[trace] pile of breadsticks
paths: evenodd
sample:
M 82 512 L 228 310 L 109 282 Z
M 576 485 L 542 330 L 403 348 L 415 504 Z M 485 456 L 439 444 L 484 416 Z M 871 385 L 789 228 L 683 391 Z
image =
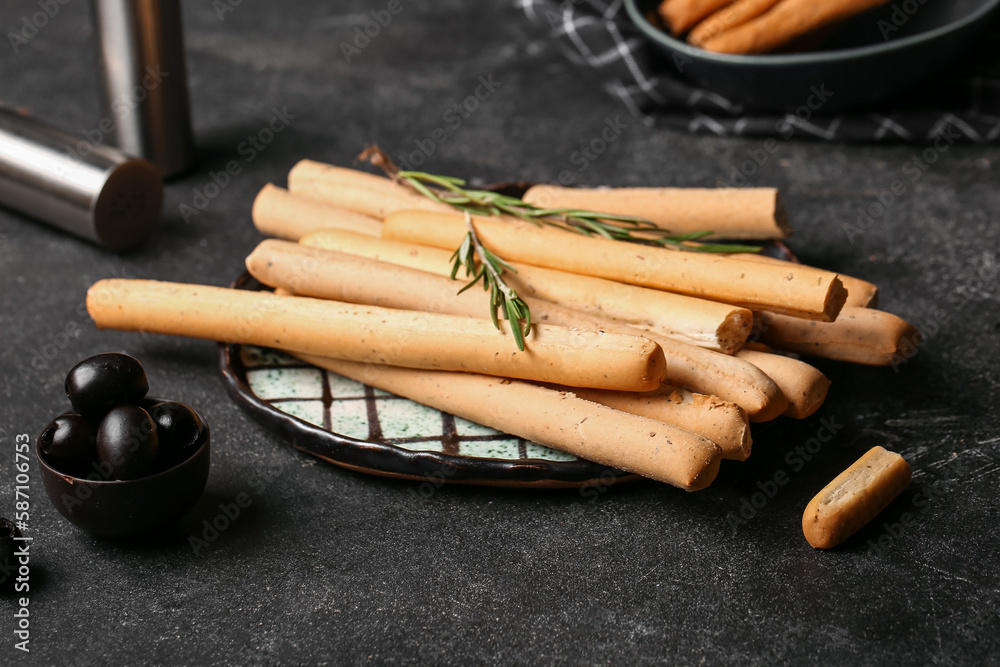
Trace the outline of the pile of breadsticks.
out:
M 769 52 L 814 34 L 820 29 L 839 22 L 861 12 L 883 4 L 888 0 L 662 0 L 658 9 L 659 16 L 674 37 L 686 34 L 689 44 L 714 52 L 736 54 L 756 54 Z
M 88 291 L 87 307 L 99 327 L 179 335 L 278 348 L 323 368 L 484 425 L 597 462 L 691 490 L 706 488 L 715 478 L 721 459 L 746 460 L 751 448 L 750 423 L 786 416 L 799 419 L 812 415 L 826 398 L 829 382 L 819 370 L 784 351 L 874 365 L 888 364 L 910 337 L 911 327 L 895 316 L 873 309 L 878 290 L 863 280 L 762 256 L 688 252 L 584 236 L 516 220 L 482 217 L 472 219 L 481 244 L 513 265 L 503 278 L 530 306 L 532 326 L 524 351 L 517 351 L 506 320 L 498 331 L 490 320 L 489 294 L 478 288 L 458 293 L 466 280 L 451 278 L 453 252 L 462 242 L 470 220 L 447 204 L 427 198 L 399 182 L 360 171 L 303 160 L 290 171 L 288 190 L 268 184 L 255 199 L 252 215 L 256 227 L 268 237 L 245 259 L 248 272 L 274 292 L 136 280 L 101 280 Z M 523 199 L 546 208 L 575 208 L 639 216 L 677 232 L 711 229 L 728 238 L 762 239 L 786 236 L 788 228 L 774 189 L 569 189 L 537 185 Z

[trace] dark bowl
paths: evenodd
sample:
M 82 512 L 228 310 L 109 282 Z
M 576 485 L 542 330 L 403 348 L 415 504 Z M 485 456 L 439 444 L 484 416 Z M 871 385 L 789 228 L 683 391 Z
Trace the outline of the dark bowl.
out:
M 98 480 L 76 477 L 59 472 L 46 462 L 36 443 L 36 454 L 46 492 L 51 502 L 64 517 L 79 528 L 94 534 L 111 537 L 134 536 L 152 532 L 177 520 L 190 510 L 201 496 L 208 478 L 210 466 L 210 435 L 208 423 L 202 419 L 205 428 L 202 441 L 195 453 L 174 467 L 146 477 L 126 481 Z M 97 477 L 99 473 L 95 472 L 90 477 Z
M 655 10 L 659 0 L 624 0 L 631 19 L 666 59 L 664 66 L 725 97 L 764 110 L 795 111 L 810 115 L 870 106 L 903 92 L 953 62 L 965 52 L 986 27 L 1000 0 L 896 1 L 854 17 L 835 28 L 822 44 L 822 50 L 799 53 L 754 55 L 734 55 L 709 52 L 672 37 L 647 18 L 647 13 Z

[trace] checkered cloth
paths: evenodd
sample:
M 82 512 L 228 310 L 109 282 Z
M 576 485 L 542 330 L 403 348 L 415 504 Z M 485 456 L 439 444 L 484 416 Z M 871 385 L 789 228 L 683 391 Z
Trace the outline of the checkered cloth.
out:
M 655 64 L 650 44 L 632 24 L 621 0 L 514 0 L 534 23 L 548 27 L 572 62 L 601 70 L 605 76 L 605 89 L 645 123 L 722 136 L 774 136 L 780 127 L 787 138 L 789 124 L 798 136 L 833 141 L 896 142 L 926 142 L 943 135 L 968 143 L 996 142 L 1000 136 L 1000 21 L 995 21 L 982 42 L 953 70 L 953 74 L 876 110 L 819 115 L 804 121 L 793 114 L 785 115 L 755 111 L 710 90 L 704 89 Z

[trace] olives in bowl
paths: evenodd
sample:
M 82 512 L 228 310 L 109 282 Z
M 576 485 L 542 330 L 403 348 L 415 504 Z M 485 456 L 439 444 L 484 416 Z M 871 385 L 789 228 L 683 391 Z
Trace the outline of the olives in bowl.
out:
M 67 395 L 74 409 L 55 418 L 38 436 L 35 448 L 47 494 L 60 513 L 76 526 L 93 533 L 110 536 L 128 536 L 151 532 L 183 516 L 198 501 L 207 481 L 210 463 L 210 438 L 208 425 L 196 411 L 182 403 L 147 397 L 148 385 L 141 363 L 126 354 L 108 353 L 86 359 L 72 368 L 66 382 Z

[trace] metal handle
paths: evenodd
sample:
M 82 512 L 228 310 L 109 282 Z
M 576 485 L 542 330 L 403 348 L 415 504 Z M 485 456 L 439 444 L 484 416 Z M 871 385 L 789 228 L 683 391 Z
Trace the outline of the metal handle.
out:
M 114 126 L 106 133 L 108 141 L 127 153 L 148 159 L 162 171 L 165 177 L 177 175 L 193 166 L 195 159 L 191 130 L 179 0 L 92 0 L 91 5 L 100 59 L 104 120 Z

